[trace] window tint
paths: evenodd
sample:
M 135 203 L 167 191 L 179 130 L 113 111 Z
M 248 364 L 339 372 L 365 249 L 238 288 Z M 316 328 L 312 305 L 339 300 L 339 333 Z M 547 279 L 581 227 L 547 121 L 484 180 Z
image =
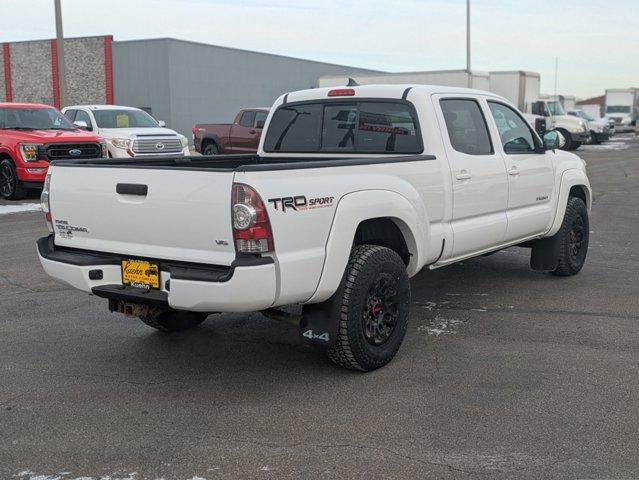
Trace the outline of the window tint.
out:
M 357 140 L 357 150 L 362 152 L 417 153 L 422 152 L 421 142 L 417 134 L 417 123 L 407 105 L 387 102 L 361 102 L 359 110 L 358 135 Z
M 69 120 L 69 121 L 73 122 L 76 114 L 77 110 L 71 109 L 66 111 L 65 110 L 64 114 Z
M 263 128 L 268 115 L 266 112 L 258 111 L 260 112 L 256 112 L 255 117 L 254 128 Z
M 406 103 L 364 101 L 347 103 L 328 101 L 329 102 L 289 105 L 280 107 L 273 115 L 265 140 L 265 151 L 296 152 L 340 152 L 363 153 L 421 153 L 423 148 L 415 114 L 410 105 Z
M 270 122 L 265 141 L 265 150 L 277 152 L 315 152 L 319 150 L 320 144 L 320 128 L 323 108 L 321 104 L 300 104 L 296 105 L 288 105 L 278 108 Z
M 322 149 L 333 151 L 341 150 L 346 151 L 353 151 L 355 148 L 355 134 L 357 123 L 357 107 L 354 103 L 353 105 L 325 105 L 324 110 L 324 118 L 322 136 Z
M 489 106 L 498 131 L 500 135 L 505 154 L 509 154 L 526 153 L 535 151 L 535 144 L 532 132 L 526 121 L 517 113 L 511 108 L 503 104 L 493 102 L 489 102 Z
M 252 128 L 254 124 L 255 116 L 255 111 L 247 111 L 242 114 L 239 124 L 242 126 Z
M 487 126 L 479 105 L 476 100 L 466 99 L 447 99 L 439 101 L 440 103 L 446 124 L 451 144 L 454 149 L 459 152 L 471 155 L 489 155 L 493 154 L 492 146 Z
M 84 121 L 87 125 L 90 130 L 92 130 L 92 125 L 91 120 L 88 113 L 84 111 L 80 110 L 78 110 L 75 117 L 74 121 Z

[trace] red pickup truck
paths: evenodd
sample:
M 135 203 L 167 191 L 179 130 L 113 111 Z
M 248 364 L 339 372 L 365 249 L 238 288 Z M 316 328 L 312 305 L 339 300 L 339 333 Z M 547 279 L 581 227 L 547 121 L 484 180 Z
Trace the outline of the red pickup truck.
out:
M 192 129 L 194 143 L 196 151 L 205 155 L 229 154 L 234 153 L 256 153 L 264 125 L 270 109 L 266 108 L 247 108 L 239 111 L 232 124 L 196 124 Z
M 97 136 L 79 129 L 69 122 L 67 118 L 55 108 L 46 105 L 23 103 L 0 103 L 0 195 L 6 199 L 19 199 L 25 196 L 29 188 L 41 188 L 45 178 L 50 161 L 61 159 L 89 159 L 106 157 L 106 143 Z

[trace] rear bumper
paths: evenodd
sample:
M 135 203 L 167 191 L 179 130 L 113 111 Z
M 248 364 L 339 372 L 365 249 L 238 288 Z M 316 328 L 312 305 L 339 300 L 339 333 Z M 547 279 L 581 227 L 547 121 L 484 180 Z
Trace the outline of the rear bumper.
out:
M 237 258 L 230 267 L 182 263 L 159 260 L 161 273 L 160 290 L 151 290 L 147 295 L 145 290 L 122 286 L 120 261 L 124 256 L 107 253 L 58 248 L 54 245 L 53 236 L 40 238 L 37 243 L 39 259 L 46 273 L 52 277 L 80 290 L 103 297 L 135 303 L 163 304 L 174 309 L 203 312 L 235 312 L 258 311 L 268 308 L 274 303 L 276 292 L 276 271 L 272 258 Z M 100 270 L 101 279 L 93 280 L 89 277 L 90 272 Z

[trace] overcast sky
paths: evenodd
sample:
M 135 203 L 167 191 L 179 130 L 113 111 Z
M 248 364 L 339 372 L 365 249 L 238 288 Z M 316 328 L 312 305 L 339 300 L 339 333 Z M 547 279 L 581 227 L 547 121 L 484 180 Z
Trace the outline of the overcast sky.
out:
M 465 69 L 465 0 L 62 0 L 65 37 L 112 34 L 116 40 L 170 37 L 387 71 Z M 531 70 L 541 73 L 543 93 L 553 93 L 555 56 L 559 59 L 558 92 L 585 97 L 602 94 L 606 88 L 639 86 L 639 0 L 472 0 L 472 68 L 478 70 Z M 53 0 L 0 0 L 2 24 L 0 42 L 50 38 L 55 35 Z

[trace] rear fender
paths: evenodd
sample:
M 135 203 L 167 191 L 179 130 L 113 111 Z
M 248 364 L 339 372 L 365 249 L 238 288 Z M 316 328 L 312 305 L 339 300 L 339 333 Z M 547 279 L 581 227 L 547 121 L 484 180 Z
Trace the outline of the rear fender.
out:
M 403 196 L 395 192 L 384 190 L 367 190 L 351 193 L 342 197 L 338 205 L 326 246 L 326 254 L 319 284 L 314 294 L 306 303 L 317 303 L 325 301 L 336 292 L 343 277 L 350 255 L 356 231 L 360 223 L 366 220 L 377 218 L 389 218 L 395 223 L 401 232 L 411 255 L 407 270 L 408 276 L 413 276 L 421 269 L 424 256 L 423 239 L 427 238 L 428 220 L 424 211 L 418 216 L 418 209 Z
M 590 213 L 592 202 L 592 193 L 588 178 L 583 170 L 577 169 L 570 169 L 563 172 L 560 182 L 559 196 L 558 203 L 554 219 L 550 231 L 545 235 L 548 237 L 555 235 L 561 227 L 564 217 L 571 188 L 575 186 L 579 186 L 583 188 L 586 198 L 586 207 Z

